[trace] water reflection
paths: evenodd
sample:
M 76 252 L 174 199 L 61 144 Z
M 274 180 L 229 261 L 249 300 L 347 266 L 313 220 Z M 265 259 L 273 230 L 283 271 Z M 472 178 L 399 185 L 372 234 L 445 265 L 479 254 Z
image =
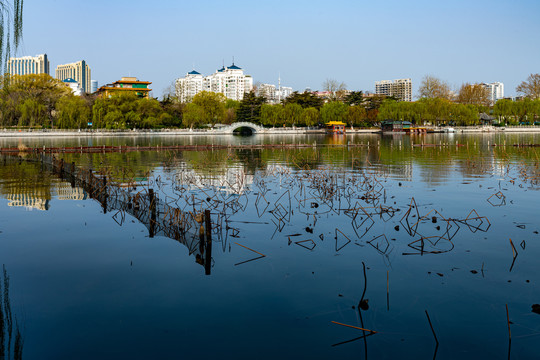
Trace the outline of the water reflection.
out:
M 7 272 L 5 265 L 3 265 L 2 280 L 0 283 L 0 359 L 11 359 L 18 360 L 22 359 L 23 346 L 24 342 L 20 324 L 17 315 L 13 313 L 11 304 L 10 293 L 10 278 Z
M 534 357 L 538 325 L 530 315 L 530 304 L 537 303 L 533 273 L 538 271 L 535 260 L 540 253 L 535 216 L 538 173 L 538 158 L 534 148 L 495 147 L 473 138 L 462 146 L 419 147 L 402 139 L 374 141 L 359 147 L 319 147 L 291 150 L 280 149 L 226 150 L 203 152 L 153 152 L 110 154 L 66 154 L 65 163 L 93 169 L 98 183 L 107 177 L 107 187 L 80 188 L 106 211 L 92 227 L 73 226 L 75 232 L 103 231 L 87 242 L 76 241 L 84 255 L 76 258 L 86 266 L 73 283 L 108 284 L 80 292 L 80 298 L 90 297 L 96 304 L 88 314 L 101 319 L 100 310 L 110 308 L 107 318 L 121 312 L 124 323 L 103 321 L 91 328 L 89 340 L 79 340 L 88 347 L 110 327 L 131 341 L 142 327 L 151 328 L 150 346 L 129 350 L 128 341 L 107 345 L 135 357 L 153 352 L 157 343 L 165 356 L 181 351 L 188 357 L 197 356 L 187 344 L 205 345 L 197 339 L 208 334 L 207 322 L 222 330 L 214 340 L 223 345 L 207 351 L 213 355 L 234 354 L 242 345 L 252 352 L 276 336 L 287 350 L 272 350 L 260 356 L 270 358 L 298 352 L 313 357 L 351 356 L 361 351 L 365 358 L 433 357 L 433 338 L 424 312 L 427 308 L 442 347 L 436 348 L 441 358 L 454 358 L 457 350 L 462 358 L 496 357 L 508 351 L 499 344 L 505 341 L 504 304 L 509 303 L 515 342 L 512 351 L 521 358 Z M 23 175 L 15 168 L 3 173 L 0 187 L 5 198 L 14 179 L 32 178 L 37 186 L 43 186 L 51 204 L 49 220 L 56 214 L 57 184 L 70 184 L 35 164 L 22 162 L 16 166 L 28 166 Z M 167 246 L 171 241 L 149 241 L 145 236 L 177 238 L 172 229 L 190 212 L 194 221 L 186 233 L 194 240 L 176 251 Z M 4 254 L 12 255 L 16 241 L 8 238 L 0 243 Z M 61 247 L 56 262 L 79 254 Z M 100 209 L 87 204 L 87 209 L 67 207 L 88 216 Z M 370 332 L 332 324 L 334 322 L 380 332 L 375 335 Z M 74 327 L 68 325 L 58 331 L 68 338 Z M 139 237 L 138 230 L 129 219 L 145 224 Z M 50 257 L 38 263 L 49 273 Z M 105 239 L 95 248 L 89 245 L 100 236 Z M 118 243 L 120 249 L 108 258 L 108 251 Z M 49 277 L 64 282 L 68 273 Z M 252 329 L 264 322 L 256 337 Z M 32 326 L 47 327 L 38 319 Z M 124 260 L 136 257 L 135 266 Z M 63 269 L 77 268 L 71 261 Z M 74 315 L 70 325 L 81 321 Z M 211 222 L 205 221 L 208 209 Z M 37 279 L 26 286 L 35 287 Z M 25 257 L 14 257 L 20 263 Z
M 330 148 L 290 150 L 280 155 L 288 166 L 275 166 L 264 154 L 264 150 L 257 150 L 255 154 L 240 150 L 234 154 L 228 151 L 187 152 L 158 154 L 168 156 L 164 172 L 148 167 L 143 177 L 137 176 L 141 169 L 141 163 L 128 159 L 125 164 L 136 164 L 136 168 L 112 166 L 125 157 L 142 156 L 142 154 L 102 154 L 98 172 L 75 167 L 74 163 L 45 156 L 35 159 L 38 165 L 29 165 L 32 159 L 15 159 L 3 168 L 3 174 L 12 180 L 3 182 L 3 189 L 10 189 L 6 197 L 14 204 L 30 205 L 47 210 L 51 195 L 50 177 L 44 174 L 44 165 L 70 183 L 62 182 L 55 187 L 57 199 L 84 200 L 88 194 L 100 203 L 104 212 L 113 213 L 114 220 L 122 226 L 128 214 L 145 225 L 150 236 L 165 236 L 182 243 L 209 274 L 208 240 L 213 234 L 224 250 L 232 238 L 241 237 L 241 228 L 234 223 L 257 223 L 274 237 L 291 227 L 323 239 L 326 232 L 334 233 L 336 253 L 351 243 L 367 238 L 366 243 L 388 259 L 394 248 L 383 231 L 388 222 L 398 232 L 400 226 L 411 238 L 403 255 L 444 254 L 454 249 L 453 239 L 463 226 L 472 233 L 488 231 L 491 226 L 490 220 L 473 209 L 467 209 L 468 215 L 444 215 L 438 209 L 421 206 L 426 211 L 422 213 L 413 196 L 409 205 L 388 200 L 386 184 L 389 173 L 385 167 L 371 167 L 369 160 L 362 164 L 351 162 L 358 167 L 352 171 L 347 165 L 350 160 L 343 161 L 344 166 L 324 167 L 324 154 L 331 160 L 337 156 L 361 158 L 362 153 L 369 157 L 369 151 L 355 153 Z M 495 161 L 490 161 L 491 166 L 471 166 L 476 160 L 468 158 L 464 170 L 483 175 L 493 172 Z M 47 178 L 49 185 L 29 186 L 26 191 L 12 184 L 28 184 L 28 177 L 35 177 Z M 312 238 L 295 240 L 296 244 L 313 251 L 317 244 Z M 210 211 L 210 231 L 204 239 L 203 211 Z M 333 226 L 321 225 L 324 217 L 335 216 Z M 486 199 L 490 204 L 493 197 L 501 199 L 506 195 L 499 191 Z M 97 162 L 94 154 L 87 154 L 85 159 Z M 393 217 L 403 209 L 404 214 L 398 221 Z M 16 195 L 27 202 L 12 202 Z M 405 175 L 400 180 L 412 179 L 412 174 Z M 486 163 L 481 156 L 480 164 Z M 42 191 L 48 198 L 41 196 Z
M 39 166 L 25 160 L 11 159 L 6 156 L 0 169 L 0 194 L 10 202 L 6 205 L 16 207 L 24 207 L 30 210 L 33 209 L 45 211 L 50 209 L 52 199 L 61 200 L 84 200 L 88 197 L 83 189 L 78 187 L 72 187 L 70 183 L 60 181 L 50 173 L 45 171 Z
M 51 185 L 52 181 L 51 175 L 42 173 L 37 167 L 24 161 L 11 161 L 7 162 L 7 157 L 4 157 L 3 164 L 0 168 L 0 192 L 5 199 L 9 200 L 8 206 L 22 206 L 29 209 L 48 210 L 50 201 L 52 197 Z

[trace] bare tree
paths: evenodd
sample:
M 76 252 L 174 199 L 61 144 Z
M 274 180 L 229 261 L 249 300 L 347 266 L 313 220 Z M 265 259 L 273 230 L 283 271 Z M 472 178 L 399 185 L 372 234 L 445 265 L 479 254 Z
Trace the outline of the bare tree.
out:
M 346 90 L 347 85 L 343 82 L 341 82 L 341 83 L 334 79 L 326 79 L 324 83 L 323 84 L 323 91 L 325 91 L 329 93 L 328 97 L 330 101 L 339 101 L 343 100 L 343 99 L 347 93 L 347 88 Z
M 259 93 L 262 83 L 260 81 L 256 81 L 253 85 L 252 90 L 257 96 L 262 96 Z
M 163 89 L 163 99 L 165 100 L 169 100 L 173 101 L 174 100 L 178 100 L 177 93 L 176 84 L 176 80 L 173 80 L 167 87 Z
M 491 102 L 490 100 L 489 91 L 481 84 L 474 84 L 466 83 L 461 86 L 458 95 L 458 102 L 464 104 L 469 104 L 478 105 L 489 106 Z
M 441 98 L 451 100 L 453 96 L 450 86 L 448 83 L 434 76 L 430 75 L 425 75 L 420 85 L 419 92 L 419 98 Z
M 527 97 L 533 99 L 540 99 L 540 74 L 530 74 L 526 81 L 524 81 L 516 87 L 516 92 L 524 94 Z

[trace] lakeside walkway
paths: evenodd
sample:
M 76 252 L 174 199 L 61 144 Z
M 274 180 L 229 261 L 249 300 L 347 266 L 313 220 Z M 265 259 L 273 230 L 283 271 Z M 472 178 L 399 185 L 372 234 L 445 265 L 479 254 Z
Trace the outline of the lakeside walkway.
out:
M 100 137 L 123 136 L 219 136 L 230 135 L 230 133 L 224 132 L 217 129 L 174 129 L 152 130 L 109 130 L 105 129 L 93 130 L 70 130 L 66 129 L 52 130 L 47 129 L 41 130 L 22 130 L 0 129 L 0 138 L 41 137 Z M 504 127 L 482 126 L 471 126 L 469 127 L 454 127 L 456 133 L 533 133 L 540 132 L 540 126 L 514 126 Z M 295 127 L 287 128 L 264 128 L 264 130 L 254 131 L 254 134 L 263 135 L 296 135 L 319 134 L 326 134 L 326 129 Z M 346 128 L 346 134 L 373 134 L 382 132 L 379 128 Z M 433 127 L 427 127 L 428 132 L 434 132 L 439 133 L 444 132 L 445 128 Z

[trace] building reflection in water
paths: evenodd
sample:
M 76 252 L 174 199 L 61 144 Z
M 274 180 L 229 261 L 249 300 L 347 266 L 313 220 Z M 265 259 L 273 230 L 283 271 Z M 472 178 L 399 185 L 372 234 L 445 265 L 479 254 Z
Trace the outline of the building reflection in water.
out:
M 72 187 L 70 183 L 53 179 L 51 175 L 41 171 L 40 167 L 33 164 L 23 163 L 20 164 L 16 163 L 5 163 L 0 169 L 0 195 L 8 200 L 8 206 L 13 207 L 24 207 L 29 210 L 37 210 L 44 211 L 49 210 L 53 199 L 62 200 L 86 200 L 87 194 L 81 187 Z
M 52 199 L 61 200 L 86 200 L 88 196 L 86 192 L 81 188 L 78 187 L 72 188 L 70 184 L 65 182 L 53 184 L 54 188 L 48 188 L 36 186 L 38 184 L 23 181 L 17 184 L 12 184 L 7 188 L 7 192 L 4 196 L 9 201 L 7 205 L 11 207 L 24 207 L 30 210 L 36 209 L 37 210 L 45 211 L 50 209 Z
M 13 207 L 24 207 L 30 210 L 36 209 L 44 211 L 45 210 L 49 210 L 50 206 L 50 199 L 46 199 L 43 194 L 39 194 L 37 191 L 32 193 L 11 193 L 6 196 L 6 199 L 9 200 L 8 206 Z

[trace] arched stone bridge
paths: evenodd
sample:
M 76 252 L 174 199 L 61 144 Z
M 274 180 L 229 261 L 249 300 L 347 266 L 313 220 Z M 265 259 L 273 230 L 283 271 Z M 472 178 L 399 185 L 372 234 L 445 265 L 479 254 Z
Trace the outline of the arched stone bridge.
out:
M 250 128 L 253 133 L 253 134 L 266 132 L 265 128 L 256 124 L 248 122 L 237 122 L 227 126 L 221 127 L 218 131 L 223 133 L 226 134 L 231 134 L 237 129 L 243 127 Z

